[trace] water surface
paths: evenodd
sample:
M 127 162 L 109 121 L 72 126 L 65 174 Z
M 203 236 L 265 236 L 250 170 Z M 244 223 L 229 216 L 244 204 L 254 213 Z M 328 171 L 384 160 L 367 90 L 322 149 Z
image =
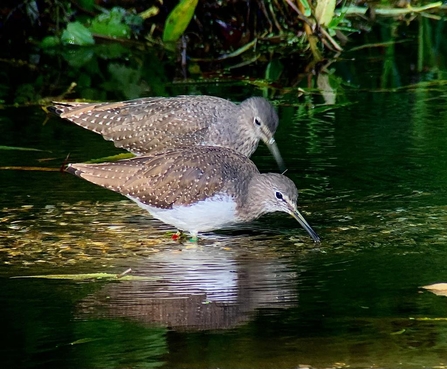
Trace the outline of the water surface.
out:
M 315 245 L 292 217 L 282 214 L 267 215 L 255 222 L 205 234 L 198 244 L 174 242 L 168 234 L 175 229 L 156 220 L 123 197 L 57 170 L 70 153 L 69 161 L 82 161 L 122 152 L 96 134 L 53 117 L 48 120 L 40 108 L 11 108 L 0 111 L 0 145 L 34 148 L 42 151 L 2 151 L 0 167 L 21 167 L 0 170 L 3 196 L 0 201 L 0 314 L 3 333 L 0 362 L 4 368 L 294 368 L 307 365 L 315 368 L 372 367 L 401 368 L 444 367 L 447 363 L 447 306 L 445 298 L 426 291 L 419 286 L 446 281 L 447 209 L 446 197 L 447 161 L 447 88 L 441 83 L 433 87 L 387 91 L 370 87 L 368 78 L 358 77 L 359 86 L 343 90 L 347 104 L 332 106 L 324 112 L 299 108 L 303 100 L 276 101 L 280 118 L 277 142 L 289 169 L 287 174 L 300 188 L 300 208 L 323 241 Z M 86 281 L 10 278 L 20 276 L 104 272 L 118 275 L 131 267 L 131 275 L 148 277 L 145 281 Z M 276 171 L 276 165 L 265 147 L 260 146 L 253 159 L 262 171 Z M 345 71 L 372 60 L 359 59 L 336 63 L 335 73 L 345 79 Z M 20 170 L 28 167 L 51 168 L 55 171 Z M 236 99 L 223 86 L 219 95 Z M 209 93 L 206 85 L 200 85 L 200 93 Z

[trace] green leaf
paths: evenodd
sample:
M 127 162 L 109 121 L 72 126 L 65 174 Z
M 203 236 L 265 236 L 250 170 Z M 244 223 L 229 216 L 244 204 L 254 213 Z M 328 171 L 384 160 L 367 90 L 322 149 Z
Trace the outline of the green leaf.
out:
M 40 47 L 44 49 L 53 48 L 60 45 L 60 41 L 61 42 L 59 38 L 55 36 L 46 36 L 40 43 Z
M 178 40 L 186 29 L 190 22 L 194 14 L 194 12 L 198 2 L 198 0 L 181 0 L 179 4 L 172 10 L 167 19 L 165 25 L 163 36 L 163 42 L 174 42 Z
M 277 59 L 273 59 L 267 66 L 266 71 L 266 79 L 270 81 L 274 81 L 278 80 L 283 71 L 284 67 L 282 63 Z
M 304 16 L 309 17 L 312 15 L 312 10 L 310 5 L 308 1 L 306 0 L 300 0 L 301 3 L 304 9 Z
M 27 151 L 45 151 L 43 150 L 33 148 L 19 147 L 6 146 L 0 145 L 0 150 L 10 150 Z
M 94 0 L 77 0 L 77 5 L 78 3 L 80 7 L 86 10 L 93 11 L 95 10 L 95 5 L 96 5 Z
M 83 339 L 79 339 L 70 343 L 70 345 L 75 345 L 88 343 L 93 342 L 100 340 L 99 338 L 81 338 Z
M 96 159 L 92 159 L 86 162 L 87 163 L 102 163 L 106 161 L 115 161 L 124 159 L 128 159 L 136 156 L 131 153 L 122 153 L 116 155 L 104 157 Z
M 113 37 L 129 38 L 131 34 L 131 30 L 129 26 L 124 22 L 125 10 L 118 7 L 116 7 L 111 10 L 103 13 L 94 18 L 89 28 L 91 32 L 108 36 Z
M 318 0 L 315 9 L 315 17 L 320 25 L 324 26 L 328 26 L 333 18 L 334 16 L 335 7 L 336 3 L 336 0 Z
M 68 280 L 93 280 L 130 281 L 150 281 L 158 279 L 154 277 L 145 276 L 141 276 L 127 275 L 122 276 L 114 274 L 104 273 L 88 273 L 86 274 L 73 274 L 51 275 L 40 275 L 18 276 L 14 276 L 10 278 L 14 278 L 20 279 L 25 278 L 50 279 Z
M 66 48 L 62 51 L 62 55 L 69 65 L 75 68 L 79 68 L 87 64 L 91 63 L 92 60 L 94 60 L 94 51 L 92 47 L 84 47 L 82 48 Z
M 93 45 L 95 42 L 91 33 L 85 26 L 78 22 L 73 22 L 68 24 L 67 23 L 67 27 L 64 31 L 61 37 L 62 44 L 78 45 L 83 46 L 89 45 Z

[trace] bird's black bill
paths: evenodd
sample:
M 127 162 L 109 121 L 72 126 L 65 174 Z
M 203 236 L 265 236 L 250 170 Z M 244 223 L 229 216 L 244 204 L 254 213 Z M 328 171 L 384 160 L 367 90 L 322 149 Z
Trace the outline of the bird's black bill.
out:
M 269 142 L 268 141 L 267 146 L 274 157 L 276 161 L 281 172 L 285 172 L 287 168 L 286 167 L 279 150 L 275 140 L 273 139 L 275 138 L 271 138 Z
M 291 211 L 291 214 L 310 235 L 314 242 L 321 242 L 320 238 L 316 232 L 313 229 L 307 222 L 298 210 L 294 210 L 296 211 Z

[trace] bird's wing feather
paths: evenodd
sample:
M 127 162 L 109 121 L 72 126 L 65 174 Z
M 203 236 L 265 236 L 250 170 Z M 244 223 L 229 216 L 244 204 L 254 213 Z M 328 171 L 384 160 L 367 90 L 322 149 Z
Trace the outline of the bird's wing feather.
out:
M 234 193 L 241 189 L 240 182 L 247 186 L 250 179 L 255 173 L 259 173 L 254 163 L 245 157 L 230 149 L 215 147 L 196 147 L 175 150 L 148 156 L 100 164 L 72 164 L 68 167 L 67 171 L 98 185 L 137 199 L 144 204 L 167 209 L 175 205 L 185 206 L 227 191 Z
M 165 148 L 178 146 L 180 141 L 183 146 L 195 145 L 202 140 L 210 124 L 221 119 L 229 111 L 236 108 L 235 104 L 224 99 L 210 96 L 181 96 L 174 98 L 145 98 L 114 103 L 56 103 L 50 110 L 61 116 L 85 128 L 100 134 L 107 140 L 113 141 L 116 147 L 124 148 L 136 154 L 140 154 L 157 151 Z

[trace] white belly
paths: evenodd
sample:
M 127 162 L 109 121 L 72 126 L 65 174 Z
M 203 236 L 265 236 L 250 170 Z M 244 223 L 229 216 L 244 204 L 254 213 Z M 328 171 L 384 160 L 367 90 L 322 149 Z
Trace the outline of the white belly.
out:
M 204 232 L 222 228 L 238 222 L 236 214 L 236 204 L 231 197 L 224 195 L 217 195 L 189 206 L 175 206 L 171 209 L 162 209 L 144 204 L 131 196 L 126 196 L 130 199 L 134 201 L 142 208 L 150 212 L 152 216 L 166 223 L 174 226 L 180 230 L 190 232 L 194 237 L 199 232 Z

